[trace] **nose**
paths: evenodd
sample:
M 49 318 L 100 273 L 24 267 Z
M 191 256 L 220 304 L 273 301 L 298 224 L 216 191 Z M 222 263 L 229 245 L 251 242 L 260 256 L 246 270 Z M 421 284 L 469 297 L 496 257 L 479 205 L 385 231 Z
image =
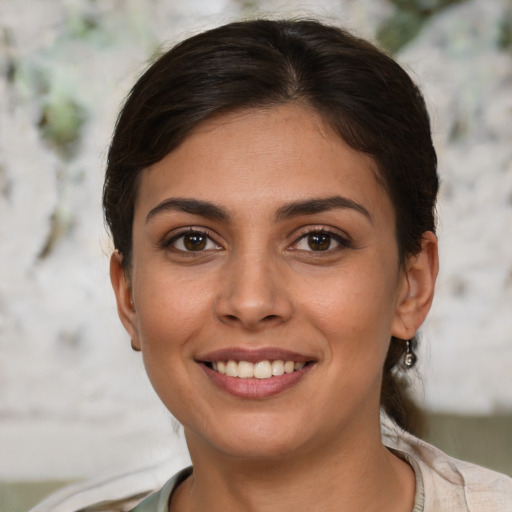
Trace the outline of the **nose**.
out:
M 278 263 L 269 258 L 262 255 L 240 255 L 228 264 L 224 270 L 216 304 L 216 315 L 223 323 L 249 330 L 256 331 L 281 324 L 288 321 L 292 314 L 292 302 L 282 276 Z

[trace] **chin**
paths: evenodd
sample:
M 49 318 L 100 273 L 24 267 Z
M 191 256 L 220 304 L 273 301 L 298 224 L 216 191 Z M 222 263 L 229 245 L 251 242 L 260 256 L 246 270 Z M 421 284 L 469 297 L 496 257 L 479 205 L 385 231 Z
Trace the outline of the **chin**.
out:
M 207 438 L 202 437 L 202 442 L 198 442 L 198 438 L 185 427 L 185 434 L 192 453 L 197 444 L 208 444 L 212 450 L 237 459 L 258 460 L 264 461 L 289 456 L 302 449 L 307 441 L 303 426 L 300 433 L 295 431 L 290 422 L 283 422 L 283 418 L 272 415 L 266 417 L 261 415 L 245 415 L 241 418 L 218 422 L 217 426 L 230 425 L 229 428 L 211 429 Z

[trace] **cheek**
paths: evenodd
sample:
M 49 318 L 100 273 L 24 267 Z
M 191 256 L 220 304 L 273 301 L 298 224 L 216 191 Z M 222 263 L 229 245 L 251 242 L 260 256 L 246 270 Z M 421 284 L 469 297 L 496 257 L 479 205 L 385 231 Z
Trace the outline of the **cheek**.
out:
M 135 286 L 134 293 L 136 304 L 141 304 L 137 309 L 138 328 L 141 341 L 146 348 L 160 351 L 176 349 L 186 344 L 187 340 L 196 335 L 206 320 L 211 317 L 212 296 L 210 291 L 210 287 L 203 277 L 189 278 L 185 275 L 175 275 L 163 272 L 148 272 L 138 280 L 139 286 Z
M 210 308 L 211 298 L 205 290 L 204 283 L 197 280 L 163 278 L 161 272 L 159 276 L 147 275 L 141 278 L 141 284 L 136 290 L 139 305 L 137 309 L 138 331 L 141 343 L 144 365 L 151 384 L 162 401 L 173 415 L 182 423 L 186 422 L 186 412 L 195 398 L 194 387 L 190 385 L 191 367 L 195 365 L 192 352 L 194 345 L 193 340 L 204 337 L 204 326 L 210 317 Z
M 363 364 L 379 363 L 385 356 L 391 335 L 391 326 L 394 315 L 394 296 L 396 292 L 395 277 L 391 272 L 383 273 L 380 264 L 370 266 L 363 266 L 358 270 L 353 267 L 346 271 L 341 271 L 302 290 L 301 294 L 305 299 L 302 304 L 309 320 L 328 342 L 331 356 L 348 367 L 352 367 L 357 362 L 358 368 Z

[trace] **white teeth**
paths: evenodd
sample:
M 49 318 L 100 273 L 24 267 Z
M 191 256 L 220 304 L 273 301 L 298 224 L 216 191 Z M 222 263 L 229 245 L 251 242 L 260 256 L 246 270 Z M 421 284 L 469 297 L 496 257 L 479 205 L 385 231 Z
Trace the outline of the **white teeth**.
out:
M 254 364 L 250 362 L 244 361 L 240 361 L 238 364 L 238 376 L 241 378 L 253 378 L 254 376 Z
M 277 360 L 272 362 L 272 375 L 277 376 L 283 375 L 284 373 L 284 362 L 281 360 Z
M 272 375 L 272 367 L 271 363 L 267 360 L 266 360 L 258 362 L 254 366 L 254 377 L 258 379 L 266 379 L 271 377 Z
M 226 374 L 230 377 L 237 377 L 238 375 L 238 365 L 235 361 L 231 360 L 230 359 L 227 363 L 226 368 Z
M 293 361 L 286 361 L 284 364 L 284 372 L 288 374 L 293 373 L 294 369 L 294 365 L 295 366 Z
M 264 360 L 254 363 L 246 361 L 242 361 L 228 360 L 227 362 L 221 361 L 212 362 L 212 368 L 213 370 L 231 377 L 265 379 L 271 378 L 273 376 L 280 376 L 284 374 L 290 374 L 304 368 L 305 362 L 300 362 L 277 360 L 272 361 Z

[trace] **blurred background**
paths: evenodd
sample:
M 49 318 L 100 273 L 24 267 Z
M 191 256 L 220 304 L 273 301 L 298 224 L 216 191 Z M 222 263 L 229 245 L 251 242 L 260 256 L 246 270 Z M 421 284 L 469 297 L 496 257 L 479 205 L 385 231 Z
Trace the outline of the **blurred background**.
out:
M 417 400 L 427 411 L 426 437 L 450 453 L 512 474 L 512 0 L 503 0 L 119 0 L 0 0 L 0 509 L 4 512 L 25 511 L 32 503 L 63 483 L 134 469 L 172 457 L 185 458 L 182 438 L 148 384 L 139 354 L 134 353 L 118 320 L 108 278 L 109 240 L 104 228 L 100 206 L 105 157 L 118 109 L 128 90 L 153 56 L 183 38 L 222 23 L 253 16 L 314 16 L 349 29 L 390 51 L 422 87 L 430 109 L 442 183 L 439 207 L 441 258 L 441 271 L 434 308 L 423 330 L 415 388 Z

